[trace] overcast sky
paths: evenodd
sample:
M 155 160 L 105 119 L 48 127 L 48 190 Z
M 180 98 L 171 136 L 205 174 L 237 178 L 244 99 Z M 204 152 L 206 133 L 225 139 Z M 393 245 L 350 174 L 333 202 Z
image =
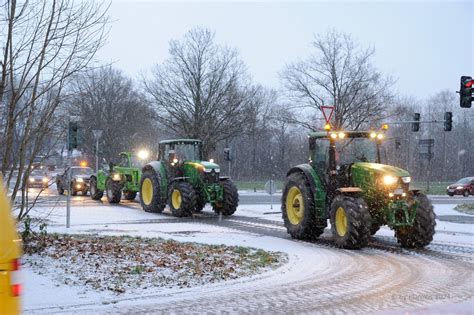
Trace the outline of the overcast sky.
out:
M 301 2 L 259 1 L 208 2 L 125 1 L 112 1 L 110 12 L 113 21 L 108 41 L 97 57 L 102 61 L 113 63 L 133 77 L 168 58 L 168 40 L 182 38 L 183 34 L 193 27 L 200 26 L 209 28 L 215 31 L 217 43 L 237 48 L 255 82 L 274 88 L 280 88 L 278 74 L 285 64 L 305 57 L 311 53 L 311 42 L 315 34 L 323 33 L 332 28 L 351 34 L 363 47 L 372 46 L 377 50 L 372 62 L 381 72 L 394 76 L 398 81 L 395 89 L 402 94 L 416 96 L 422 100 L 442 89 L 458 90 L 460 75 L 474 75 L 474 8 L 473 1 L 393 1 L 389 2 L 373 1 L 346 1 L 342 2 L 326 1 Z

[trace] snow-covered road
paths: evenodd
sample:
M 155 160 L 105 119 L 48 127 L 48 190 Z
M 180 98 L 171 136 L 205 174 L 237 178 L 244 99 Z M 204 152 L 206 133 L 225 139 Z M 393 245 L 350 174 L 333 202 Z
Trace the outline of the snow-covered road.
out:
M 125 203 L 120 206 L 96 205 L 84 201 L 83 206 L 75 204 L 72 210 L 72 228 L 65 230 L 64 207 L 37 209 L 36 214 L 51 212 L 49 232 L 89 233 L 154 237 L 204 243 L 248 246 L 288 253 L 289 262 L 276 270 L 256 276 L 186 289 L 164 289 L 150 288 L 142 292 L 117 295 L 111 293 L 86 291 L 82 288 L 63 285 L 54 282 L 50 271 L 38 276 L 25 267 L 25 285 L 24 308 L 27 313 L 199 313 L 207 312 L 254 313 L 366 313 L 399 310 L 441 310 L 440 307 L 459 308 L 465 312 L 473 312 L 474 283 L 473 279 L 474 235 L 473 225 L 438 221 L 434 242 L 424 250 L 409 251 L 401 248 L 397 245 L 392 232 L 385 227 L 380 230 L 367 248 L 357 251 L 335 249 L 328 229 L 320 240 L 312 242 L 295 241 L 289 238 L 283 226 L 277 205 L 270 209 L 270 205 L 243 205 L 231 218 L 219 218 L 207 207 L 203 214 L 187 219 L 176 219 L 165 213 L 160 215 L 143 212 L 137 203 Z M 438 205 L 434 207 L 438 216 L 468 216 L 452 210 L 453 205 Z

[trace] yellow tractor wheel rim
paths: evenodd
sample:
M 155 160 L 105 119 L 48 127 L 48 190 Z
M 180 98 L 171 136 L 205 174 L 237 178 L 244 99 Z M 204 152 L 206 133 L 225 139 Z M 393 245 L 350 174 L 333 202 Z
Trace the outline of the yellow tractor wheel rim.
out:
M 304 205 L 303 196 L 299 188 L 294 186 L 289 189 L 286 199 L 286 206 L 287 216 L 290 222 L 294 225 L 300 224 L 303 218 L 304 210 Z
M 142 184 L 141 190 L 141 194 L 143 202 L 147 205 L 149 205 L 152 203 L 153 195 L 153 185 L 152 181 L 148 178 L 145 178 Z
M 347 217 L 345 211 L 342 207 L 339 207 L 336 211 L 335 219 L 336 231 L 338 235 L 342 237 L 346 235 L 347 231 Z
M 182 200 L 180 191 L 178 189 L 174 189 L 172 193 L 172 202 L 173 208 L 178 209 L 181 207 Z

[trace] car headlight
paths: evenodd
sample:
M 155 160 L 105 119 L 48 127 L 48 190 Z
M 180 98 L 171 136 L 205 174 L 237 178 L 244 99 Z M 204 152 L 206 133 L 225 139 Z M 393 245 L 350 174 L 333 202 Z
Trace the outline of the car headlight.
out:
M 449 189 L 451 187 L 449 186 L 448 185 L 446 189 Z
M 392 185 L 396 183 L 397 181 L 397 177 L 395 177 L 390 175 L 386 175 L 383 177 L 383 181 L 385 185 Z
M 463 189 L 463 186 L 458 186 L 455 188 L 459 190 Z
M 409 176 L 405 177 L 403 177 L 401 178 L 403 183 L 404 183 L 406 184 L 411 182 L 411 177 Z
M 29 180 L 29 182 L 33 183 L 34 181 L 35 183 L 35 179 L 32 177 L 30 177 Z
M 42 177 L 42 181 L 43 183 L 47 183 L 48 182 L 48 178 L 44 177 L 43 179 Z
M 112 180 L 116 181 L 120 181 L 121 179 L 121 178 L 120 174 L 116 173 L 114 175 L 113 173 Z
M 77 182 L 81 183 L 84 182 L 83 178 L 77 178 L 76 181 Z

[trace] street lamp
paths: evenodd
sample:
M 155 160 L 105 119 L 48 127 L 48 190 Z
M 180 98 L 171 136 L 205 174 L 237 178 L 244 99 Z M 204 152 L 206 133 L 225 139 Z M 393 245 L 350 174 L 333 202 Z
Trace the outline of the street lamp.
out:
M 98 172 L 99 156 L 98 158 L 99 152 L 99 140 L 102 135 L 103 131 L 104 130 L 92 130 L 93 134 L 96 139 L 96 172 Z

